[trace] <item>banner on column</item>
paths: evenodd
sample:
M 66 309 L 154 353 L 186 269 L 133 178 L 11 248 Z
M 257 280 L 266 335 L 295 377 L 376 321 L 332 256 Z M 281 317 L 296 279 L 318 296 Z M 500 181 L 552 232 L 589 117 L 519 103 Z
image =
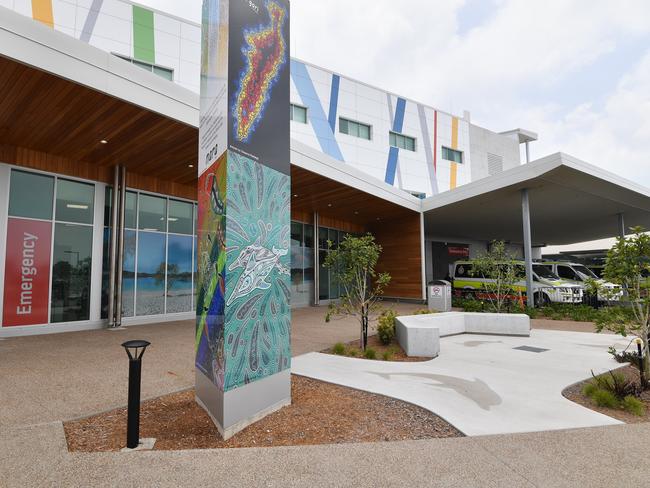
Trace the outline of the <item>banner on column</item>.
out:
M 8 223 L 6 255 L 3 318 L 3 326 L 22 326 L 48 323 L 49 293 L 49 286 L 51 259 L 51 246 L 52 224 L 48 222 L 15 218 L 9 218 Z

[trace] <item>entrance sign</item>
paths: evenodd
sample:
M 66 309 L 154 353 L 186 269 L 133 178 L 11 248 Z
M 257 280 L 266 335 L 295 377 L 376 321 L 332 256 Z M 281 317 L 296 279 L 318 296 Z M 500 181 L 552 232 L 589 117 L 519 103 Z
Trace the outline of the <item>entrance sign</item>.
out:
M 3 326 L 21 326 L 48 323 L 49 290 L 52 224 L 48 222 L 16 218 L 9 218 L 7 237 L 3 318 Z
M 229 437 L 261 417 L 290 403 L 290 229 L 289 94 L 289 1 L 282 0 L 204 0 L 203 9 L 201 93 L 201 113 L 199 137 L 198 230 L 198 285 L 195 349 L 197 401 L 210 415 L 224 437 Z

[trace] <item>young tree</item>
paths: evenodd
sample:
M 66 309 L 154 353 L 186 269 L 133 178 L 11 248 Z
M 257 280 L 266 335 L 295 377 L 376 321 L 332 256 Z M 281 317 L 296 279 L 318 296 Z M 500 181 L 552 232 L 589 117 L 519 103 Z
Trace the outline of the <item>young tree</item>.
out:
M 637 335 L 643 342 L 643 352 L 645 359 L 645 374 L 646 380 L 650 380 L 650 361 L 649 352 L 650 326 L 650 294 L 647 288 L 647 274 L 650 270 L 650 235 L 645 233 L 642 227 L 634 227 L 632 236 L 627 238 L 619 238 L 608 254 L 604 272 L 605 279 L 623 287 L 627 296 L 632 312 L 631 316 L 622 312 L 611 311 L 598 321 L 597 328 L 599 332 L 605 329 L 615 332 L 625 337 L 629 334 Z
M 360 344 L 362 349 L 366 350 L 369 320 L 380 313 L 381 309 L 378 300 L 391 278 L 388 273 L 377 273 L 375 269 L 382 250 L 370 233 L 360 237 L 346 236 L 337 248 L 333 248 L 332 243 L 328 241 L 329 251 L 324 263 L 337 280 L 342 290 L 341 297 L 338 303 L 331 303 L 326 318 L 327 323 L 334 316 L 355 316 L 360 323 Z
M 515 257 L 511 255 L 507 249 L 504 241 L 492 241 L 489 251 L 472 260 L 471 259 L 472 268 L 470 272 L 471 276 L 485 278 L 484 287 L 487 297 L 491 307 L 496 313 L 500 313 L 507 307 L 513 296 L 520 294 L 516 289 L 516 283 L 520 278 L 520 266 L 515 262 Z

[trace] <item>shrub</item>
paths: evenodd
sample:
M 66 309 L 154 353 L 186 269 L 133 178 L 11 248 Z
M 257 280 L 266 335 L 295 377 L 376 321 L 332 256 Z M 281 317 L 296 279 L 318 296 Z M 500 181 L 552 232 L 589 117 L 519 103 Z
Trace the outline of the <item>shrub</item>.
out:
M 437 310 L 421 309 L 419 309 L 414 312 L 413 311 L 413 315 L 423 315 L 439 313 Z
M 529 307 L 527 306 L 521 313 L 528 315 L 530 319 L 534 319 L 538 317 L 539 313 L 538 309 L 537 309 L 533 307 Z
M 376 351 L 372 348 L 366 348 L 366 349 L 363 353 L 363 354 L 366 359 L 375 360 L 377 356 Z
M 583 388 L 582 393 L 587 397 L 591 398 L 595 392 L 599 390 L 599 388 L 592 382 L 588 382 Z
M 594 383 L 599 389 L 607 391 L 613 394 L 619 401 L 630 395 L 635 395 L 637 392 L 637 387 L 633 381 L 628 379 L 622 374 L 617 372 L 609 371 L 609 374 L 605 374 L 598 376 L 593 375 L 593 370 L 592 375 L 594 378 Z
M 484 303 L 478 300 L 472 299 L 467 299 L 462 302 L 462 307 L 465 312 L 484 312 L 486 307 Z
M 340 355 L 344 355 L 345 353 L 345 346 L 343 343 L 339 342 L 335 344 L 332 349 L 333 354 Z
M 622 408 L 628 412 L 633 414 L 637 416 L 641 416 L 645 415 L 646 411 L 646 407 L 642 401 L 631 395 L 627 395 L 623 400 L 621 404 Z
M 385 361 L 391 361 L 393 358 L 393 352 L 389 349 L 387 350 L 385 350 L 382 355 L 382 359 Z
M 391 343 L 395 336 L 395 323 L 396 313 L 392 310 L 387 310 L 379 317 L 378 321 L 377 330 L 378 338 L 382 344 L 387 345 Z
M 615 395 L 611 392 L 606 390 L 601 389 L 597 389 L 592 395 L 591 397 L 595 404 L 600 407 L 613 408 L 619 408 L 619 402 Z
M 357 348 L 353 347 L 349 347 L 346 352 L 346 355 L 350 357 L 358 357 L 360 353 L 360 350 Z

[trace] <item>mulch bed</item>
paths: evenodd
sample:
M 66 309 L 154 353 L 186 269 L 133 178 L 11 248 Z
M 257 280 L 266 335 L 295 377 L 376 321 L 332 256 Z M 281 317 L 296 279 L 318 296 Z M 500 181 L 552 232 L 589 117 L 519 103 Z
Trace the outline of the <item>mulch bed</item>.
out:
M 612 409 L 595 405 L 591 399 L 585 396 L 582 392 L 583 388 L 590 380 L 572 385 L 563 391 L 563 395 L 567 398 L 590 409 L 611 417 L 626 423 L 637 423 L 650 422 L 650 390 L 644 391 L 639 399 L 645 403 L 646 407 L 646 414 L 643 416 L 637 416 L 622 409 Z M 639 382 L 639 371 L 632 366 L 628 366 L 615 371 L 624 375 L 635 382 Z
M 429 361 L 434 358 L 428 357 L 408 357 L 399 344 L 395 341 L 389 345 L 385 345 L 381 343 L 377 335 L 368 336 L 368 342 L 367 347 L 376 350 L 376 360 L 383 360 L 382 356 L 384 352 L 389 350 L 393 353 L 390 361 L 397 362 L 418 362 Z M 349 357 L 355 357 L 359 359 L 366 359 L 360 351 L 360 340 L 357 340 L 345 343 L 346 349 L 353 348 L 359 351 L 358 355 Z M 320 352 L 334 355 L 332 348 L 328 348 Z
M 450 424 L 425 409 L 395 399 L 292 375 L 292 404 L 248 427 L 227 441 L 223 441 L 208 415 L 196 403 L 193 389 L 144 402 L 141 409 L 140 438 L 156 438 L 155 450 L 171 450 L 284 446 L 389 441 L 458 437 L 463 435 Z M 126 445 L 126 409 L 122 408 L 87 418 L 63 423 L 69 451 L 84 452 L 117 451 Z

